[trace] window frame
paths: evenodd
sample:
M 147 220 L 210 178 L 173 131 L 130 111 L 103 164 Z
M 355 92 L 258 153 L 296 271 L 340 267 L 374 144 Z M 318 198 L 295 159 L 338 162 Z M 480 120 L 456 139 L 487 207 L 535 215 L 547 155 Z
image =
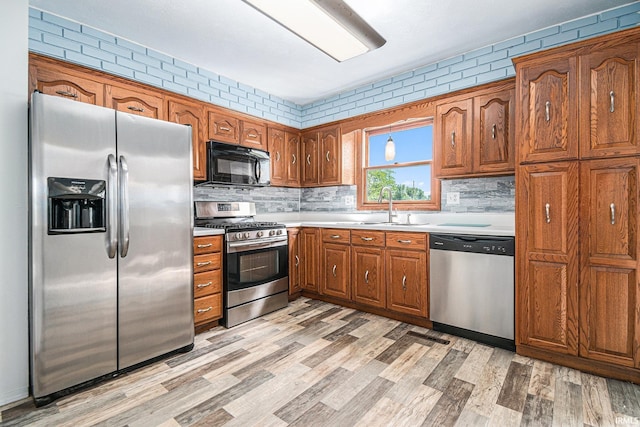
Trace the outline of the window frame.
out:
M 440 187 L 440 180 L 435 177 L 434 163 L 435 149 L 435 121 L 433 117 L 407 120 L 386 125 L 362 129 L 362 140 L 358 147 L 360 161 L 358 162 L 357 181 L 357 210 L 388 210 L 388 202 L 386 199 L 381 203 L 374 201 L 367 201 L 366 175 L 368 170 L 390 169 L 398 166 L 403 167 L 410 166 L 427 165 L 431 165 L 431 191 L 432 199 L 426 201 L 404 200 L 393 200 L 394 208 L 403 211 L 421 210 L 428 211 L 439 211 L 441 208 Z M 369 137 L 373 136 L 406 130 L 424 126 L 431 126 L 434 130 L 434 139 L 432 149 L 432 159 L 420 161 L 378 166 L 368 166 L 369 150 Z

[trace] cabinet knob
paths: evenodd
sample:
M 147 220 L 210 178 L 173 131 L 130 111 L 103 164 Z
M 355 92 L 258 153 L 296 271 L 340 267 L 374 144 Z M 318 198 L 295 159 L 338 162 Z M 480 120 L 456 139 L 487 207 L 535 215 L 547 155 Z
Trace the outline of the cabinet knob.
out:
M 209 244 L 198 244 L 197 247 L 202 249 L 203 248 L 207 248 L 212 246 L 214 244 L 210 243 L 207 243 Z
M 206 266 L 212 264 L 212 261 L 207 261 L 205 262 L 198 262 L 197 265 L 199 267 Z
M 451 146 L 452 148 L 455 147 L 455 131 L 452 131 L 451 134 Z
M 610 217 L 611 225 L 615 225 L 615 205 L 616 204 L 612 203 L 610 205 Z
M 402 282 L 402 286 L 404 291 L 406 291 L 407 287 L 406 289 L 406 275 L 403 275 Z
M 492 139 L 496 140 L 496 124 L 493 124 L 492 129 Z
M 369 274 L 369 271 L 367 270 L 365 271 L 364 280 L 367 285 L 369 282 L 368 278 Z
M 326 154 L 326 161 L 329 162 L 330 162 L 330 151 L 327 151 Z
M 212 285 L 212 283 L 210 280 L 208 283 L 204 283 L 196 285 L 198 286 L 196 287 L 200 289 L 203 288 L 207 287 L 211 285 Z
M 67 91 L 59 90 L 55 92 L 57 93 L 57 94 L 62 96 L 74 98 L 78 98 L 78 95 L 74 93 Z
M 334 264 L 332 269 L 332 273 L 334 277 L 336 277 L 336 273 L 337 265 Z
M 311 165 L 311 156 L 309 153 L 306 158 L 307 164 L 310 165 Z
M 128 106 L 127 108 L 132 111 L 139 112 L 143 112 L 145 111 L 144 108 L 137 107 L 133 106 Z
M 547 101 L 545 104 L 545 119 L 548 123 L 550 120 L 550 105 L 551 105 L 550 101 Z
M 614 91 L 610 91 L 610 111 L 612 114 L 615 110 L 615 96 Z
M 292 154 L 292 164 L 295 165 L 296 163 L 296 155 L 294 154 Z
M 545 207 L 546 223 L 550 223 L 551 222 L 550 215 L 550 204 L 546 202 Z
M 205 309 L 199 309 L 198 308 L 197 313 L 204 313 L 209 311 L 212 310 L 212 306 L 210 306 Z
M 298 267 L 299 265 L 299 259 L 298 255 L 295 255 L 295 267 Z

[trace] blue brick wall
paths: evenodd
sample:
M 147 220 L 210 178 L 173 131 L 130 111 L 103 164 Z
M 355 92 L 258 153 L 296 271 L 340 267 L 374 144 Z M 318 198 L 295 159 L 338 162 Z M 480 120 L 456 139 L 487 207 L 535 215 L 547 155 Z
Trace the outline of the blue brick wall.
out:
M 65 60 L 137 81 L 227 108 L 297 128 L 302 126 L 301 106 L 206 70 L 112 35 L 96 30 L 92 28 L 30 7 L 29 14 L 29 47 L 30 51 Z
M 384 109 L 469 87 L 514 76 L 514 69 L 511 59 L 521 55 L 640 25 L 640 2 L 634 2 L 627 5 L 520 36 L 372 83 L 302 106 L 290 102 L 209 71 L 78 23 L 31 8 L 29 20 L 29 50 L 118 75 L 238 111 L 298 128 L 305 128 Z
M 511 59 L 521 55 L 640 25 L 640 2 L 635 2 L 630 4 L 511 39 L 413 70 L 324 99 L 302 107 L 302 127 L 306 128 L 408 103 L 414 101 L 514 76 L 515 72 Z

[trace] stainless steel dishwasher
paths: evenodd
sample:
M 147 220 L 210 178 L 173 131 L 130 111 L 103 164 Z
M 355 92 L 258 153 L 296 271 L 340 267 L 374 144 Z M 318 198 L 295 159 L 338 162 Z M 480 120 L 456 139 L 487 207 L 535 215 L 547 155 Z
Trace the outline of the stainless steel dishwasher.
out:
M 430 234 L 430 317 L 433 322 L 434 330 L 461 336 L 502 348 L 514 350 L 514 237 Z

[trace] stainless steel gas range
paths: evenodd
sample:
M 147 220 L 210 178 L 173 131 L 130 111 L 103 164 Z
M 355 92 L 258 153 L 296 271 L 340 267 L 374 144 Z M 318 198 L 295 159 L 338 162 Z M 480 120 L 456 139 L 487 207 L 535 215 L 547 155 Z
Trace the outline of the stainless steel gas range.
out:
M 223 318 L 221 322 L 225 327 L 231 327 L 287 306 L 288 302 L 288 241 L 286 228 L 283 224 L 255 221 L 255 204 L 250 202 L 211 202 L 197 201 L 195 205 L 195 227 L 221 228 L 225 230 L 224 237 L 225 241 L 223 257 Z

